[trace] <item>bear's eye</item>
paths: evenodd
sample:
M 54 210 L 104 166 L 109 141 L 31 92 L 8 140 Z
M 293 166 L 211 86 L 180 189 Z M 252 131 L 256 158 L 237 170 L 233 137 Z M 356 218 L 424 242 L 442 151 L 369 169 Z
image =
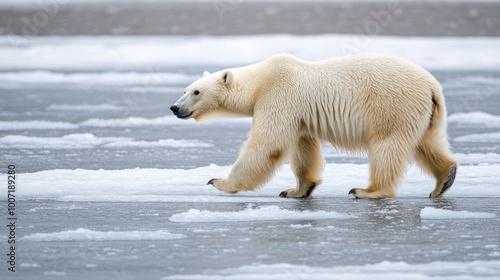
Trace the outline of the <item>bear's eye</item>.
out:
M 194 93 L 194 95 L 199 95 L 200 93 L 200 91 L 199 90 L 195 90 Z

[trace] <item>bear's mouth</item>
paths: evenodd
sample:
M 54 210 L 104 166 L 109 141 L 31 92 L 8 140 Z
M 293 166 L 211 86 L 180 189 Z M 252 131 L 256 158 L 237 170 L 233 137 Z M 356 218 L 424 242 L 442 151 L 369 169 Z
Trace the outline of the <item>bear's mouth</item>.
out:
M 194 112 L 193 110 L 192 112 L 191 112 L 187 115 L 179 115 L 178 113 L 177 117 L 181 119 L 185 119 L 190 117 Z

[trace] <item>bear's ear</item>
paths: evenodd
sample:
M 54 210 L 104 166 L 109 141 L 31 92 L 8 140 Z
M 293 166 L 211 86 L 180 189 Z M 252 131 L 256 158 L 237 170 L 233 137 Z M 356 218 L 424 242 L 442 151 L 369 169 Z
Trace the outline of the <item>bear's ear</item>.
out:
M 227 70 L 223 72 L 222 75 L 223 80 L 224 84 L 229 85 L 233 82 L 234 78 L 234 76 L 232 72 L 228 70 Z
M 210 73 L 208 71 L 204 71 L 202 77 L 204 77 L 210 75 Z

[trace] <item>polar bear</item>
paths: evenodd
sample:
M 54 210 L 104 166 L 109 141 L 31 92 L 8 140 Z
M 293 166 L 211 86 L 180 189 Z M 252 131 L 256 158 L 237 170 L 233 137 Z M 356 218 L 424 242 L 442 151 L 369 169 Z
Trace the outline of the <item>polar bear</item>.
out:
M 398 57 L 379 54 L 356 54 L 315 62 L 306 61 L 284 54 L 274 56 L 262 62 L 247 66 L 220 71 L 212 74 L 207 73 L 186 88 L 183 96 L 170 108 L 177 117 L 183 119 L 194 118 L 197 122 L 208 116 L 220 113 L 240 114 L 253 117 L 252 126 L 249 136 L 227 179 L 213 179 L 208 182 L 218 189 L 230 193 L 253 190 L 269 180 L 276 168 L 288 157 L 296 179 L 296 187 L 282 191 L 280 197 L 307 198 L 321 182 L 320 177 L 324 163 L 321 153 L 321 142 L 329 142 L 338 149 L 357 152 L 364 151 L 368 153 L 370 177 L 368 188 L 354 188 L 348 192 L 358 198 L 393 198 L 397 196 L 396 187 L 404 174 L 409 159 L 414 158 L 421 168 L 436 178 L 436 185 L 429 197 L 438 199 L 452 186 L 457 168 L 457 162 L 450 154 L 446 128 L 446 108 L 440 85 L 431 74 L 412 62 Z

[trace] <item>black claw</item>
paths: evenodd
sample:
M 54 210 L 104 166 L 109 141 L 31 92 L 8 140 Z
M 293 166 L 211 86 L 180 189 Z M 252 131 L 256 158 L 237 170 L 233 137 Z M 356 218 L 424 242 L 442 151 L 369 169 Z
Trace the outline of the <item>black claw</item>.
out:
M 303 197 L 304 198 L 310 197 L 312 193 L 316 187 L 316 185 L 314 182 L 313 184 L 309 186 L 309 188 L 306 193 Z
M 432 193 L 430 193 L 429 196 L 429 198 L 432 198 Z
M 456 172 L 457 168 L 456 166 L 452 166 L 446 182 L 443 184 L 443 188 L 441 190 L 439 194 L 441 195 L 442 194 L 448 190 L 452 185 L 454 182 L 456 176 Z
M 287 192 L 286 191 L 282 191 L 279 195 L 281 197 L 286 197 L 287 196 Z
M 215 178 L 210 180 L 209 180 L 207 184 L 208 185 L 213 185 L 213 183 L 216 179 Z
M 348 194 L 350 195 L 351 194 L 355 195 L 356 194 L 356 190 L 354 188 L 350 190 Z

